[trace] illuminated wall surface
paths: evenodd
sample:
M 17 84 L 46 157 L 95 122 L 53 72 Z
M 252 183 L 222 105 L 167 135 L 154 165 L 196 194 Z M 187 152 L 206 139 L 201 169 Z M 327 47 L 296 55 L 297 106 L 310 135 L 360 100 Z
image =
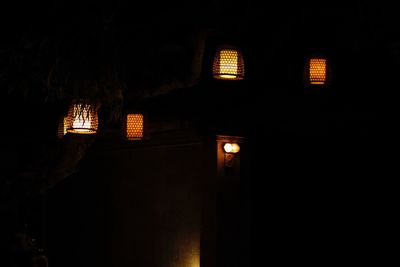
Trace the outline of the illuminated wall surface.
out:
M 186 145 L 158 146 L 150 145 L 143 149 L 123 149 L 103 150 L 87 158 L 79 173 L 69 179 L 70 191 L 54 193 L 49 199 L 48 213 L 50 217 L 48 233 L 51 259 L 53 266 L 71 266 L 78 261 L 84 266 L 118 266 L 122 267 L 147 266 L 200 267 L 200 229 L 201 197 L 202 183 L 208 179 L 215 163 L 205 156 L 203 145 L 190 143 Z M 64 190 L 68 183 L 61 186 L 58 190 Z
M 309 64 L 309 80 L 311 84 L 325 84 L 326 82 L 326 59 L 316 58 L 312 59 L 310 59 Z

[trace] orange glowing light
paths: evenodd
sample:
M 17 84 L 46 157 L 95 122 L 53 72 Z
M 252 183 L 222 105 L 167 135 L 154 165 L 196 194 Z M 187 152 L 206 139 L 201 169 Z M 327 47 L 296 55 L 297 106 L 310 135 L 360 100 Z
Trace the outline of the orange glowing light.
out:
M 235 78 L 238 72 L 237 60 L 238 58 L 238 52 L 233 50 L 223 50 L 221 51 L 220 52 L 220 67 L 220 77 L 230 79 Z
M 98 120 L 97 113 L 92 109 L 90 105 L 74 104 L 71 107 L 66 120 L 67 122 L 67 132 L 73 133 L 84 134 L 93 134 L 97 132 L 98 124 Z
M 63 138 L 66 134 L 67 132 L 68 122 L 68 118 L 69 117 L 65 116 L 60 119 L 58 127 L 58 131 L 57 135 L 59 139 Z
M 243 79 L 244 75 L 244 68 L 243 57 L 240 51 L 235 49 L 218 49 L 218 50 L 214 59 L 213 72 L 214 78 L 218 79 L 239 80 Z
M 320 58 L 311 58 L 309 62 L 309 80 L 311 84 L 322 85 L 326 83 L 326 72 L 327 74 L 326 67 L 326 59 Z
M 68 122 L 68 118 L 66 115 L 63 119 L 63 135 L 67 134 Z
M 127 114 L 126 136 L 128 140 L 139 140 L 143 139 L 144 118 L 143 114 Z

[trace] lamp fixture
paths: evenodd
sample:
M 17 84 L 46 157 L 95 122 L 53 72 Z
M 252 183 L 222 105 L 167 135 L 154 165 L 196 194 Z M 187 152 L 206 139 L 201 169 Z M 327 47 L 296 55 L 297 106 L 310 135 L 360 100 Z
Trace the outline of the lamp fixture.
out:
M 232 153 L 234 154 L 239 152 L 240 150 L 240 146 L 236 143 L 225 143 L 223 147 L 224 151 L 227 153 Z
M 57 137 L 60 139 L 64 137 L 67 132 L 67 128 L 68 126 L 67 122 L 68 118 L 67 116 L 64 116 L 60 118 L 58 126 L 58 130 Z
M 244 137 L 236 136 L 220 135 L 216 135 L 217 147 L 217 161 L 218 171 L 222 174 L 226 173 L 227 168 L 231 170 L 229 173 L 237 171 L 240 167 L 240 163 L 241 153 L 240 153 L 242 144 L 244 141 Z
M 311 85 L 326 85 L 328 81 L 328 63 L 326 58 L 324 57 L 313 57 L 308 59 L 306 67 L 306 82 Z
M 244 77 L 244 64 L 243 55 L 240 49 L 232 46 L 218 46 L 214 59 L 213 66 L 213 77 L 217 79 L 226 80 L 242 80 Z
M 98 127 L 98 116 L 97 112 L 92 105 L 84 103 L 76 102 L 71 104 L 66 120 L 67 124 L 67 133 L 86 134 L 96 134 Z
M 129 140 L 142 140 L 144 136 L 144 115 L 142 114 L 127 114 L 126 117 L 126 138 Z

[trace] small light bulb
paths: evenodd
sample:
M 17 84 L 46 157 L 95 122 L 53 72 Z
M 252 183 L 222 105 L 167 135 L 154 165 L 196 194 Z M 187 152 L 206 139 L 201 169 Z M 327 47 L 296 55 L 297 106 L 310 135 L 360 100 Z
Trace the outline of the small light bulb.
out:
M 223 148 L 226 153 L 236 153 L 240 151 L 240 146 L 236 143 L 226 143 Z

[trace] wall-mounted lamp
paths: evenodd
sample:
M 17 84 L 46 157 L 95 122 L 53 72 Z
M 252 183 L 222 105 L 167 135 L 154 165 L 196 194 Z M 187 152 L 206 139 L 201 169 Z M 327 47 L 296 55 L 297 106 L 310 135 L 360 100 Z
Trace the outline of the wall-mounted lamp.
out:
M 240 157 L 241 145 L 244 139 L 243 137 L 235 136 L 217 135 L 217 162 L 218 170 L 221 174 L 225 173 L 226 167 L 235 172 L 237 172 L 240 168 Z
M 232 167 L 234 163 L 235 158 L 235 154 L 239 152 L 240 151 L 240 147 L 239 144 L 235 143 L 225 143 L 223 147 L 223 148 L 225 152 L 225 157 L 224 159 L 225 167 Z
M 234 154 L 239 152 L 240 151 L 240 147 L 239 144 L 235 143 L 225 143 L 223 147 L 225 152 L 228 153 L 232 153 Z
M 218 46 L 214 59 L 213 64 L 213 77 L 217 79 L 228 80 L 242 80 L 244 77 L 244 64 L 243 55 L 240 49 L 232 46 Z
M 325 85 L 328 83 L 329 77 L 329 73 L 328 62 L 326 58 L 324 57 L 312 57 L 307 60 L 306 64 L 305 79 L 307 84 L 314 85 Z
M 67 133 L 86 134 L 96 134 L 98 127 L 98 116 L 97 112 L 92 105 L 88 104 L 81 103 L 72 103 L 68 112 L 66 121 L 67 127 Z
M 136 113 L 138 114 L 127 114 L 126 117 L 125 127 L 126 129 L 125 133 L 128 140 L 142 140 L 144 136 L 144 115 L 142 114 Z

